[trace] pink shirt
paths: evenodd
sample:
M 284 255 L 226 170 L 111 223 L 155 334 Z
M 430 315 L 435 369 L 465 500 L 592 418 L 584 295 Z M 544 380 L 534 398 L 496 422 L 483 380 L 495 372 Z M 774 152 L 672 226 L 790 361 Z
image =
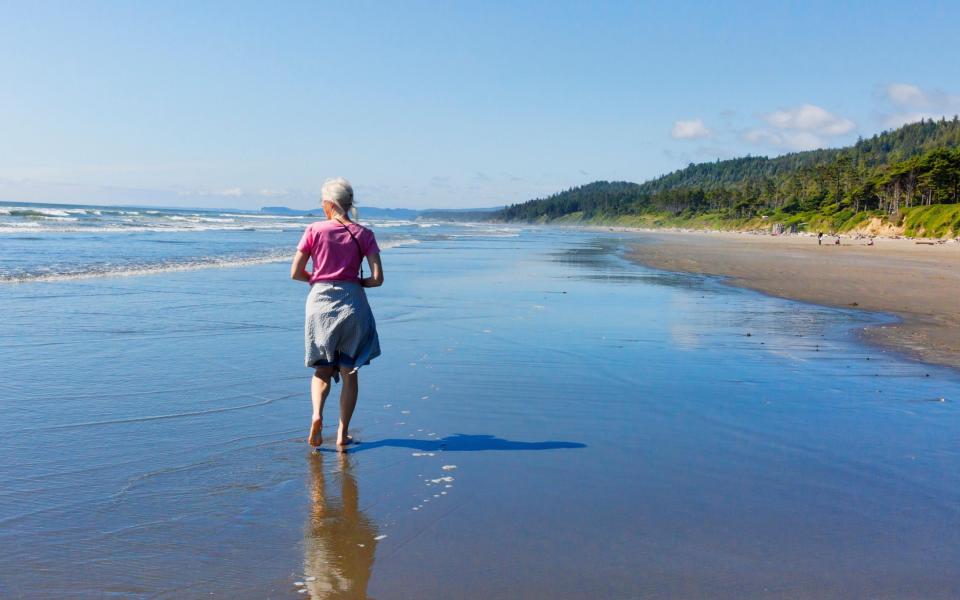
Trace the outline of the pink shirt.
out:
M 313 222 L 306 229 L 298 245 L 298 250 L 311 256 L 313 268 L 309 283 L 312 284 L 319 281 L 359 281 L 359 268 L 362 260 L 361 253 L 364 257 L 380 252 L 373 231 L 352 222 L 345 225 L 333 220 Z M 356 239 L 356 244 L 348 233 L 347 227 Z

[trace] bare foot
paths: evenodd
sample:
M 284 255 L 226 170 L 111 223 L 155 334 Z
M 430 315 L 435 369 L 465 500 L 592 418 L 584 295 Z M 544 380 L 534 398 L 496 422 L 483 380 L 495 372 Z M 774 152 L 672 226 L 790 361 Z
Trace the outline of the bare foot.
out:
M 338 437 L 337 444 L 338 450 L 342 452 L 346 450 L 346 447 L 354 443 L 355 443 L 353 437 L 348 435 L 344 437 Z
M 314 419 L 312 422 L 309 435 L 308 442 L 312 447 L 319 447 L 322 443 L 322 419 Z

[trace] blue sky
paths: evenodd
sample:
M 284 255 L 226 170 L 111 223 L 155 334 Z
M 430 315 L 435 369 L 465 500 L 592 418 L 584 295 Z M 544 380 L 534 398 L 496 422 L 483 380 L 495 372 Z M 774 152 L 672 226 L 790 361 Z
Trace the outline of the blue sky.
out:
M 268 205 L 313 206 L 323 179 L 343 175 L 354 181 L 358 203 L 386 207 L 452 207 L 491 206 L 521 201 L 599 179 L 641 181 L 695 162 L 748 154 L 774 155 L 798 149 L 841 145 L 920 117 L 960 113 L 960 52 L 955 44 L 960 3 L 887 2 L 597 3 L 456 3 L 26 2 L 3 2 L 0 16 L 0 200 L 81 203 L 117 203 L 252 208 Z

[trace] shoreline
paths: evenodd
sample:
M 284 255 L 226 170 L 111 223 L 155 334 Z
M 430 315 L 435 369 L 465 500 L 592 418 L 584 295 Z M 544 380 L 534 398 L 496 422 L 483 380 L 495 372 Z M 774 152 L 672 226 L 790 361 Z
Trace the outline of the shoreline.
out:
M 876 237 L 874 247 L 860 239 L 841 236 L 841 246 L 829 242 L 820 247 L 812 235 L 770 235 L 733 232 L 705 232 L 596 227 L 590 229 L 643 234 L 631 243 L 625 258 L 642 265 L 663 270 L 722 276 L 730 284 L 778 297 L 834 307 L 889 313 L 899 317 L 901 322 L 867 327 L 860 331 L 867 341 L 930 364 L 960 368 L 960 245 L 955 243 L 917 244 L 914 239 Z

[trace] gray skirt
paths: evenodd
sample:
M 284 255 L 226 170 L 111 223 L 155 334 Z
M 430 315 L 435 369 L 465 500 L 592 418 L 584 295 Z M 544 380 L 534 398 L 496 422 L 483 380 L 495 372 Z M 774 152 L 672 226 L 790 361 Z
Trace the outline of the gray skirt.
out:
M 338 368 L 345 368 L 355 372 L 362 366 L 369 364 L 372 359 L 380 355 L 380 347 L 374 318 L 363 287 L 359 283 L 344 281 L 314 282 L 307 297 L 305 320 L 305 363 L 307 367 L 314 368 L 325 366 L 335 367 L 334 378 L 339 381 Z

